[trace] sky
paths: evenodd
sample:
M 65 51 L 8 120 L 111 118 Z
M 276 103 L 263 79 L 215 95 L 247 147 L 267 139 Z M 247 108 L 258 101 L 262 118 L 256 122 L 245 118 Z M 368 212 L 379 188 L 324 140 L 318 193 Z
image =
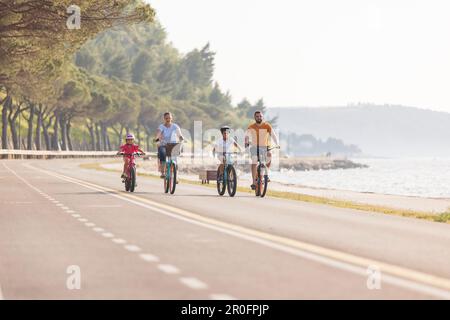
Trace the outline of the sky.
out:
M 216 67 L 215 78 L 224 90 L 230 90 L 235 103 L 246 97 L 252 102 L 262 97 L 268 106 L 340 106 L 361 102 L 368 102 L 380 104 L 397 104 L 450 112 L 450 0 L 276 0 L 146 0 L 156 9 L 158 18 L 168 33 L 169 41 L 184 54 L 209 42 L 212 50 L 216 52 Z

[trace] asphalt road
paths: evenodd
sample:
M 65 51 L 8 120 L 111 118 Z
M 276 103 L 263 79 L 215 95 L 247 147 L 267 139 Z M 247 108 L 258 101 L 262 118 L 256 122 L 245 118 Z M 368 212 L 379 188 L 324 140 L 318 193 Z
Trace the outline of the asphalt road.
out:
M 42 160 L 38 161 L 0 161 L 0 299 L 450 299 L 450 225 L 274 198 L 257 198 L 250 194 L 237 194 L 235 198 L 219 197 L 213 188 L 182 184 L 178 185 L 175 196 L 163 194 L 162 180 L 141 177 L 135 194 L 126 193 L 117 174 L 79 168 L 79 160 Z

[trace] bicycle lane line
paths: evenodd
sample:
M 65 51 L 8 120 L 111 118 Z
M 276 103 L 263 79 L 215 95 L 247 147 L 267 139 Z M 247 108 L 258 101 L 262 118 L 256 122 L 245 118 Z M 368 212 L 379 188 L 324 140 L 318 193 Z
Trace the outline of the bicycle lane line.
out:
M 446 299 L 450 299 L 450 280 L 421 272 L 378 261 L 357 256 L 336 250 L 329 249 L 311 244 L 275 235 L 209 218 L 181 209 L 158 203 L 151 200 L 127 194 L 120 194 L 115 190 L 53 172 L 34 167 L 28 164 L 22 165 L 68 182 L 80 185 L 92 190 L 99 191 L 114 197 L 180 220 L 253 242 L 281 251 L 352 273 L 366 277 L 369 266 L 378 266 L 383 274 L 383 281 L 400 287 Z

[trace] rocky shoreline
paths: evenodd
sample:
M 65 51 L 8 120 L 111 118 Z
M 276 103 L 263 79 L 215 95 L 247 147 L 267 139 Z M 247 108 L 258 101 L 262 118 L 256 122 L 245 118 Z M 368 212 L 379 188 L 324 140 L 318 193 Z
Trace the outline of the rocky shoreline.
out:
M 362 168 L 368 168 L 368 166 L 364 164 L 360 164 L 344 158 L 321 157 L 309 158 L 298 157 L 296 158 L 284 158 L 280 159 L 280 168 L 283 169 L 299 171 L 324 170 L 349 169 Z
M 322 157 L 298 157 L 294 158 L 279 158 L 279 168 L 283 170 L 303 171 L 322 170 L 354 169 L 359 168 L 368 168 L 368 166 L 364 164 L 360 164 L 344 158 Z M 204 160 L 203 162 L 198 164 L 192 163 L 187 159 L 179 158 L 180 172 L 187 174 L 198 174 L 205 170 L 213 170 L 217 169 L 218 164 L 217 160 L 213 159 Z M 239 164 L 235 167 L 243 171 L 248 171 L 248 164 Z

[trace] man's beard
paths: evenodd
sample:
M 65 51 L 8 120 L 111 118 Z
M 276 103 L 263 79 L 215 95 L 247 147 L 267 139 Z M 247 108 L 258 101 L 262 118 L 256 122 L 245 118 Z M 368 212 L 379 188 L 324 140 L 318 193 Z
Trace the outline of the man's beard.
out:
M 256 120 L 257 125 L 258 124 L 261 124 L 262 122 L 262 120 Z

